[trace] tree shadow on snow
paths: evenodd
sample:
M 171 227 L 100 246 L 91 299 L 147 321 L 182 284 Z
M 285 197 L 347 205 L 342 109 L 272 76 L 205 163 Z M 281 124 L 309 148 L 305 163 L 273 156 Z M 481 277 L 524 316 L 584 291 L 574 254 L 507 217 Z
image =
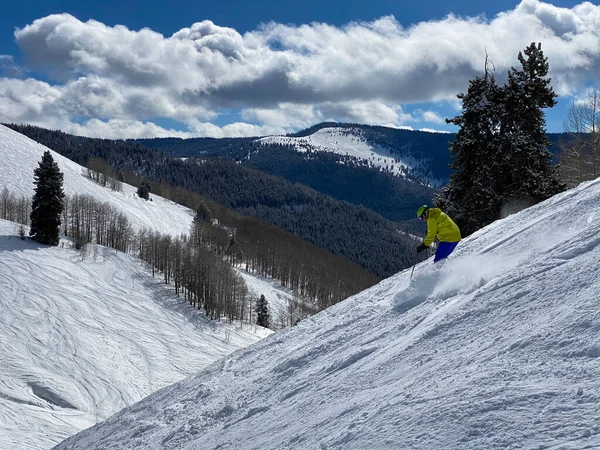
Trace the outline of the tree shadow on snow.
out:
M 22 238 L 20 236 L 0 235 L 0 252 L 5 251 L 13 252 L 16 251 L 34 250 L 38 250 L 44 248 L 51 247 L 48 245 L 44 245 L 32 240 L 30 237 L 26 237 Z
M 162 307 L 172 311 L 186 318 L 193 326 L 197 330 L 215 332 L 218 327 L 218 323 L 207 318 L 203 310 L 195 307 L 186 301 L 184 297 L 176 297 L 173 285 L 165 284 L 160 281 L 160 276 L 153 278 L 145 273 L 143 274 L 135 274 L 134 278 L 140 281 L 142 285 L 151 292 L 151 299 Z

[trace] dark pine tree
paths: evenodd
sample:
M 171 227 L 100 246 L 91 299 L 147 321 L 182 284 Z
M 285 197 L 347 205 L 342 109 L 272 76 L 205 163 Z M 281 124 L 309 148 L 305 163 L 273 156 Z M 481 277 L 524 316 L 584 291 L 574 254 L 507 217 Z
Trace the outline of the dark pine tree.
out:
M 59 232 L 61 221 L 61 214 L 64 206 L 63 175 L 53 158 L 48 150 L 43 155 L 38 167 L 34 171 L 34 177 L 35 191 L 32 201 L 32 205 L 30 234 L 33 240 L 43 244 L 47 244 L 56 246 L 59 242 Z
M 212 215 L 210 210 L 207 206 L 204 201 L 201 201 L 196 211 L 196 214 L 194 218 L 194 222 L 205 221 L 210 222 L 212 219 Z
M 270 318 L 268 308 L 268 303 L 264 295 L 261 295 L 260 299 L 258 300 L 256 305 L 257 321 L 257 325 L 267 328 L 269 327 L 269 322 Z
M 149 182 L 143 181 L 142 181 L 139 186 L 137 190 L 137 193 L 139 197 L 145 199 L 145 200 L 149 200 L 150 186 Z
M 500 131 L 500 154 L 502 195 L 506 207 L 512 203 L 533 204 L 546 199 L 565 189 L 565 185 L 560 180 L 557 166 L 552 164 L 552 155 L 549 150 L 550 143 L 546 134 L 546 122 L 543 109 L 555 106 L 557 96 L 550 84 L 551 80 L 548 76 L 549 64 L 541 49 L 541 44 L 531 43 L 523 52 L 518 54 L 518 59 L 521 64 L 521 69 L 512 68 L 508 74 L 508 80 L 503 89 L 503 112 Z
M 494 180 L 494 157 L 498 150 L 497 137 L 499 118 L 499 110 L 498 101 L 500 90 L 493 75 L 487 68 L 484 75 L 471 80 L 466 94 L 461 93 L 457 97 L 462 100 L 462 114 L 445 121 L 461 127 L 450 147 L 452 158 L 451 168 L 455 171 L 451 176 L 449 183 L 435 196 L 434 203 L 452 217 L 459 226 L 463 235 L 468 235 L 493 221 L 499 216 L 501 203 Z

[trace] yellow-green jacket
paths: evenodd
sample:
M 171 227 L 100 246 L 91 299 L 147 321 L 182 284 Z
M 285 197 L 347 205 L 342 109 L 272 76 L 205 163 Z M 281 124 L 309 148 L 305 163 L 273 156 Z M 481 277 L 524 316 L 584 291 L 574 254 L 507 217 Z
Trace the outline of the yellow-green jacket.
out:
M 458 242 L 461 240 L 461 236 L 459 228 L 452 220 L 452 219 L 438 208 L 431 208 L 428 210 L 427 229 L 427 235 L 423 243 L 424 245 L 428 247 L 433 243 L 436 236 L 437 235 L 440 242 Z

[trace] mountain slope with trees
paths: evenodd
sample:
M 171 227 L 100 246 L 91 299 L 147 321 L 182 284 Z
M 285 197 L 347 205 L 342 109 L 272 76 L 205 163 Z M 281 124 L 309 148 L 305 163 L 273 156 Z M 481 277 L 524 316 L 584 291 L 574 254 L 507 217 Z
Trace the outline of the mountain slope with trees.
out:
M 124 183 L 113 183 L 106 175 L 83 167 L 16 132 L 0 126 L 0 145 L 4 158 L 0 163 L 0 217 L 28 225 L 31 202 L 27 193 L 32 191 L 34 167 L 40 157 L 50 151 L 65 174 L 65 191 L 69 194 L 64 198 L 60 234 L 69 238 L 77 249 L 83 250 L 90 244 L 97 244 L 135 255 L 152 266 L 154 274 L 173 286 L 177 294 L 198 309 L 203 309 L 209 318 L 252 321 L 252 307 L 247 303 L 258 300 L 248 297 L 244 280 L 249 278 L 245 275 L 260 276 L 280 283 L 293 297 L 284 318 L 278 313 L 276 327 L 291 325 L 298 319 L 304 318 L 376 283 L 380 279 L 356 263 L 319 248 L 286 231 L 247 216 L 242 216 L 196 193 L 179 189 L 171 189 L 171 193 L 199 206 L 195 218 L 191 210 L 152 193 L 147 200 L 137 195 L 135 187 Z
M 430 203 L 436 192 L 423 181 L 427 178 L 441 180 L 442 184 L 446 184 L 451 174 L 451 155 L 448 149 L 455 139 L 456 134 L 434 133 L 348 123 L 324 122 L 285 137 L 255 138 L 193 138 L 189 139 L 171 138 L 139 139 L 131 142 L 161 150 L 166 154 L 184 157 L 214 157 L 233 160 L 243 165 L 254 167 L 264 172 L 282 177 L 294 183 L 298 182 L 338 199 L 357 205 L 362 205 L 393 221 L 413 220 L 415 208 L 422 204 Z M 326 146 L 319 146 L 319 150 L 311 149 L 300 151 L 292 139 L 309 138 L 326 129 L 340 130 L 339 134 L 346 134 L 349 139 L 360 139 L 373 148 L 385 149 L 386 153 L 398 159 L 411 161 L 416 166 L 402 177 L 373 166 L 368 159 L 361 159 L 344 154 L 344 141 L 337 142 L 334 148 L 327 150 Z M 558 142 L 563 136 L 559 134 L 547 134 L 552 146 L 548 149 L 556 156 L 559 149 Z
M 299 184 L 293 184 L 279 177 L 266 174 L 253 168 L 245 167 L 228 160 L 213 158 L 198 160 L 171 158 L 156 150 L 149 149 L 139 144 L 110 140 L 84 138 L 30 126 L 11 125 L 12 128 L 49 147 L 84 166 L 92 158 L 100 158 L 108 164 L 116 177 L 123 177 L 127 183 L 137 186 L 143 181 L 149 182 L 153 193 L 169 198 L 194 209 L 198 208 L 198 201 L 190 197 L 189 192 L 196 192 L 210 198 L 216 203 L 247 216 L 252 216 L 288 231 L 321 248 L 354 261 L 379 277 L 387 276 L 413 264 L 415 259 L 413 238 L 398 231 L 418 231 L 417 221 L 399 225 L 383 218 L 367 208 L 340 201 Z M 414 210 L 420 204 L 415 203 Z

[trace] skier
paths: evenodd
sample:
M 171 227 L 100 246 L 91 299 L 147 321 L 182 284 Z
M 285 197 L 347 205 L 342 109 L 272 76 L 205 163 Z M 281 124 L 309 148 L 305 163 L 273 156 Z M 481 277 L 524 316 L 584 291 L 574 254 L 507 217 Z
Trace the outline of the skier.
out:
M 461 239 L 460 229 L 451 218 L 438 208 L 430 208 L 426 205 L 422 205 L 417 211 L 417 216 L 421 221 L 427 220 L 427 235 L 424 241 L 417 248 L 417 253 L 427 249 L 434 241 L 437 235 L 439 242 L 435 255 L 434 263 L 449 256 L 455 248 Z

